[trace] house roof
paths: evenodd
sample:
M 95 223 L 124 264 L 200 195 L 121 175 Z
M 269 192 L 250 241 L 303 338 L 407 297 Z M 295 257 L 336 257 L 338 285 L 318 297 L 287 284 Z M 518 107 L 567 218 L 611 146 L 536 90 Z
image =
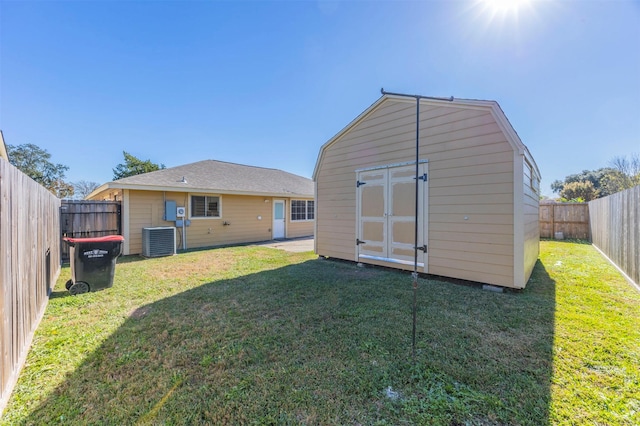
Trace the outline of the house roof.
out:
M 257 167 L 213 160 L 205 160 L 193 163 L 128 177 L 104 184 L 91 193 L 88 199 L 108 189 L 130 189 L 160 191 L 217 193 L 222 194 L 232 194 L 293 197 L 291 196 L 314 197 L 314 184 L 312 180 L 307 178 L 276 169 Z
M 506 137 L 508 141 L 515 151 L 522 155 L 526 155 L 527 159 L 532 165 L 538 176 L 540 176 L 540 172 L 536 163 L 529 151 L 522 141 L 497 102 L 492 100 L 481 100 L 452 98 L 442 98 L 420 97 L 420 105 L 445 106 L 449 106 L 473 109 L 480 109 L 489 110 Z M 415 103 L 415 96 L 391 94 L 384 94 L 321 147 L 317 159 L 312 179 L 316 179 L 326 149 L 335 143 L 377 109 L 383 104 L 390 101 Z

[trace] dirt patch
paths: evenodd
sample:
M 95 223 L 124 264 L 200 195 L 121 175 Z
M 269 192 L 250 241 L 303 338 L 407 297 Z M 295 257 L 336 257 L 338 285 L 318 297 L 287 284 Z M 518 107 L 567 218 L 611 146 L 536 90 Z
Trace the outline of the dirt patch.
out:
M 143 306 L 132 311 L 129 315 L 130 318 L 135 319 L 139 319 L 147 315 L 151 309 L 151 307 L 149 306 Z

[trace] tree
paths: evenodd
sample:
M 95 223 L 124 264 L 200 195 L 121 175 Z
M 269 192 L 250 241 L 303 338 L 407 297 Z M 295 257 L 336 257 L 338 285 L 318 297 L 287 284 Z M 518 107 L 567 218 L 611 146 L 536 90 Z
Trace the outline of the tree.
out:
M 101 185 L 97 182 L 87 181 L 82 180 L 74 183 L 73 184 L 75 190 L 75 194 L 78 198 L 83 199 Z
M 559 195 L 566 201 L 573 202 L 587 202 L 597 198 L 598 192 L 595 188 L 591 181 L 588 180 L 584 181 L 572 182 L 565 185 Z
M 611 188 L 612 193 L 618 192 L 635 186 L 640 185 L 640 155 L 636 154 L 632 154 L 628 160 L 626 156 L 621 157 L 621 156 L 614 157 L 610 162 L 611 166 L 615 171 L 606 177 L 603 184 Z
M 117 165 L 113 170 L 114 175 L 112 179 L 116 180 L 127 177 L 150 172 L 165 169 L 165 165 L 160 163 L 160 165 L 153 163 L 149 160 L 144 161 L 124 151 L 123 152 L 125 162 Z
M 551 189 L 566 199 L 573 199 L 577 197 L 564 196 L 563 193 L 566 188 L 566 194 L 584 193 L 591 197 L 591 191 L 590 187 L 583 185 L 571 185 L 574 184 L 583 184 L 589 182 L 595 191 L 595 198 L 604 197 L 640 184 L 640 155 L 636 154 L 632 154 L 629 160 L 626 156 L 620 157 L 614 157 L 610 162 L 610 167 L 601 168 L 593 171 L 585 170 L 578 174 L 568 175 L 563 181 L 557 180 L 551 184 Z
M 551 184 L 551 189 L 556 193 L 561 193 L 565 186 L 571 183 L 589 181 L 597 192 L 598 197 L 605 196 L 610 194 L 607 188 L 603 188 L 602 181 L 605 176 L 615 171 L 611 168 L 601 168 L 593 171 L 587 170 L 583 170 L 581 173 L 569 175 L 563 181 L 557 180 Z
M 33 144 L 24 144 L 16 146 L 7 145 L 7 151 L 10 163 L 60 198 L 66 198 L 72 196 L 74 192 L 73 186 L 64 181 L 65 173 L 70 167 L 60 164 L 55 164 L 50 161 L 51 155 L 49 152 Z

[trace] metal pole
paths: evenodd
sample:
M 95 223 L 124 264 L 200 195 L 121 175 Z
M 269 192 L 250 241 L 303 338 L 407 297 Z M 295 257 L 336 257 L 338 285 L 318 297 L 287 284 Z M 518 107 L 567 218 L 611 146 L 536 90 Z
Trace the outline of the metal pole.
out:
M 418 226 L 419 204 L 419 137 L 420 115 L 420 98 L 416 98 L 416 153 L 415 176 L 415 213 L 414 236 L 414 261 L 413 284 L 413 317 L 412 340 L 412 355 L 415 360 L 416 354 L 416 339 L 417 305 L 418 274 L 417 270 L 418 256 Z
M 441 97 L 432 97 L 417 95 L 412 95 L 389 92 L 386 92 L 382 87 L 381 92 L 383 95 L 387 95 L 416 98 L 416 148 L 415 181 L 415 212 L 414 235 L 414 270 L 412 274 L 413 280 L 413 310 L 412 314 L 413 318 L 412 337 L 412 355 L 415 361 L 416 351 L 416 335 L 417 313 L 417 301 L 418 279 L 417 265 L 418 263 L 418 240 L 419 192 L 419 138 L 420 116 L 420 99 L 428 99 L 446 101 L 454 101 L 453 96 L 447 98 Z
M 454 100 L 454 96 L 446 97 L 434 97 L 418 95 L 404 94 L 385 91 L 384 89 L 381 89 L 381 93 L 384 95 L 388 95 L 405 97 L 409 97 L 417 99 L 428 99 L 437 100 L 448 101 L 452 101 Z

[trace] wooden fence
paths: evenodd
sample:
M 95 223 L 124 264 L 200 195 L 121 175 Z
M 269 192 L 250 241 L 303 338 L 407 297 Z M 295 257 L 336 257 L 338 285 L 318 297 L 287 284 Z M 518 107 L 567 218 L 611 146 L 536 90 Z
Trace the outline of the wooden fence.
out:
M 640 186 L 635 187 L 600 199 L 594 200 L 588 203 L 591 216 L 591 232 L 593 244 L 603 252 L 637 284 L 640 284 Z
M 97 237 L 109 235 L 117 235 L 121 234 L 121 205 L 119 201 L 113 201 L 63 200 L 60 209 L 60 218 L 61 236 L 80 238 Z M 69 261 L 69 246 L 65 243 L 61 242 L 61 255 L 63 263 Z
M 556 234 L 562 233 L 562 238 L 567 239 L 575 239 L 590 240 L 589 215 L 589 205 L 586 203 L 541 203 L 539 209 L 540 233 L 540 238 L 556 238 Z
M 25 175 L 5 160 L 0 157 L 0 321 L 0 414 L 5 407 L 27 355 L 35 331 L 45 310 L 50 292 L 60 272 L 60 254 L 59 249 L 60 229 L 59 214 L 60 200 L 47 190 Z

